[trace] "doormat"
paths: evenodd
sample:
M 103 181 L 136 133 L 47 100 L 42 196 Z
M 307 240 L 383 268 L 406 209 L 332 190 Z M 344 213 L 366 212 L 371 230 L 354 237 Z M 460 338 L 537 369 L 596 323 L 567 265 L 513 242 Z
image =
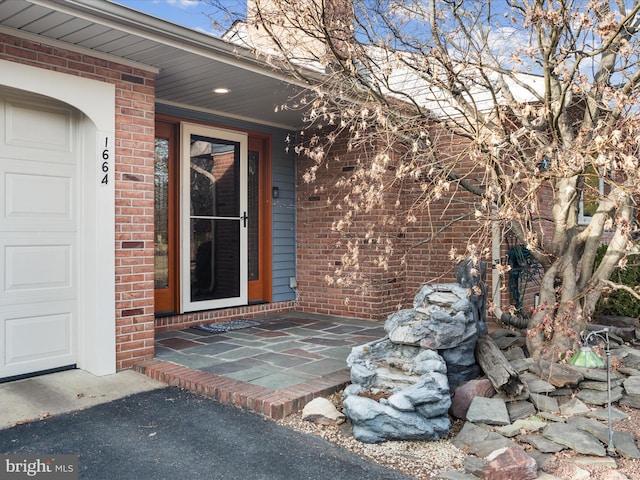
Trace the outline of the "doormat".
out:
M 242 329 L 257 326 L 262 324 L 262 322 L 254 320 L 242 319 L 237 319 L 223 322 L 197 325 L 191 328 L 206 331 L 212 333 L 219 333 Z

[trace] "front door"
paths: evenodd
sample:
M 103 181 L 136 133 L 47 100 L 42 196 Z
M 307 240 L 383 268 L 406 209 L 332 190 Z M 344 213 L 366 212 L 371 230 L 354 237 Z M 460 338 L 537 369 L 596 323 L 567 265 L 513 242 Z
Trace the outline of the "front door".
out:
M 181 308 L 182 312 L 246 305 L 248 288 L 247 265 L 247 234 L 248 228 L 247 193 L 247 134 L 194 124 L 182 123 L 181 128 L 181 245 L 180 250 Z

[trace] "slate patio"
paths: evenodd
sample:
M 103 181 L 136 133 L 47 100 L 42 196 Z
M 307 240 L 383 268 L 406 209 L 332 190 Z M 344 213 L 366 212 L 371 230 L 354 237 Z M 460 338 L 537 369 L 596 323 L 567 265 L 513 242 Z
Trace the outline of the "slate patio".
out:
M 378 339 L 386 335 L 381 323 L 334 316 L 290 312 L 254 318 L 261 325 L 219 333 L 212 333 L 194 328 L 158 333 L 155 340 L 155 359 L 137 364 L 134 368 L 150 377 L 215 399 L 223 403 L 231 404 L 278 419 L 300 410 L 314 397 L 329 395 L 343 388 L 349 381 L 349 371 L 345 361 L 352 347 Z

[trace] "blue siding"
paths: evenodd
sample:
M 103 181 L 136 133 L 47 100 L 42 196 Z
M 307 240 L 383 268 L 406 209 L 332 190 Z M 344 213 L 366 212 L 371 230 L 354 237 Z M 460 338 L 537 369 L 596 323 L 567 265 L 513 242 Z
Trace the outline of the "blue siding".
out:
M 156 113 L 174 116 L 190 120 L 200 121 L 222 126 L 226 126 L 266 133 L 272 135 L 272 185 L 279 188 L 280 197 L 272 200 L 272 243 L 273 247 L 272 268 L 272 298 L 273 302 L 286 301 L 295 299 L 295 293 L 289 287 L 289 278 L 296 276 L 295 211 L 295 186 L 296 176 L 295 156 L 292 151 L 286 152 L 286 138 L 291 132 L 285 130 L 258 124 L 187 109 L 159 104 L 156 107 Z

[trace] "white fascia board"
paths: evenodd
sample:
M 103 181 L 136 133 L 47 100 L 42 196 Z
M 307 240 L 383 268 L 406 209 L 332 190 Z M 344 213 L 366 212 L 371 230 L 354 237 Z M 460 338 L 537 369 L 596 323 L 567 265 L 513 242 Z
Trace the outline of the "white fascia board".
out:
M 256 59 L 255 54 L 251 51 L 207 34 L 138 12 L 106 0 L 94 0 L 90 2 L 79 0 L 28 0 L 32 3 L 80 18 L 171 47 L 255 73 L 305 88 L 309 87 L 306 83 L 299 81 L 292 77 L 278 72 L 268 65 Z
M 160 69 L 149 65 L 134 61 L 114 55 L 112 55 L 58 40 L 27 32 L 26 31 L 0 25 L 0 33 L 12 36 L 33 42 L 42 44 L 96 58 L 107 61 L 116 63 L 136 69 L 152 73 L 156 75 L 160 72 Z

